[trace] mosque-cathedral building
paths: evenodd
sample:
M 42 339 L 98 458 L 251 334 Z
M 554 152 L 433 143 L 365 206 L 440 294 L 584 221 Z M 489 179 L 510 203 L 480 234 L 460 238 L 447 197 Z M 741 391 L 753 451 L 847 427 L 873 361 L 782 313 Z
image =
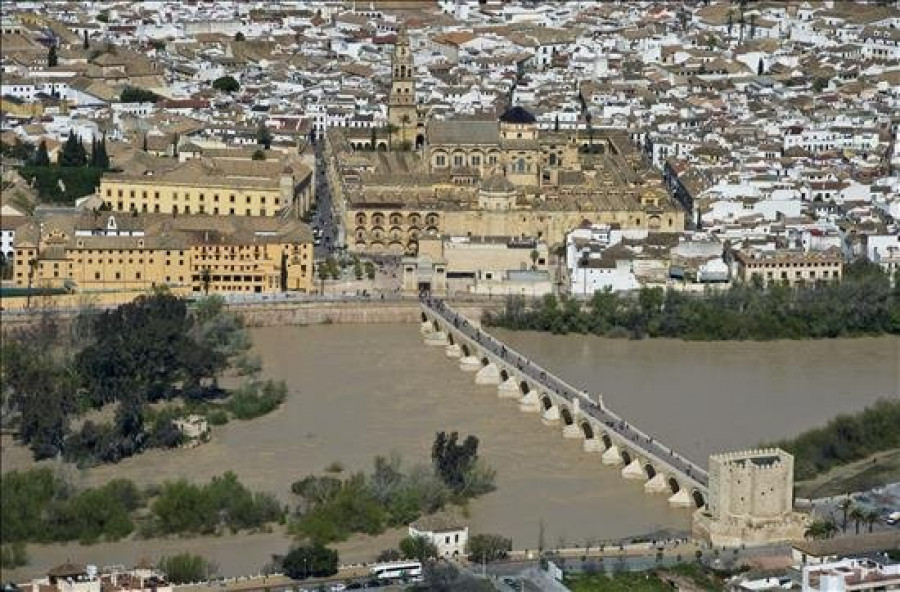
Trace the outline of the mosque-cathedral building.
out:
M 389 137 L 374 136 L 370 131 L 335 127 L 326 133 L 326 150 L 331 186 L 336 202 L 344 204 L 345 243 L 350 251 L 372 254 L 417 254 L 419 237 L 431 235 L 532 237 L 554 245 L 563 243 L 566 232 L 586 222 L 611 224 L 624 229 L 644 229 L 656 232 L 678 232 L 684 229 L 684 212 L 664 189 L 660 175 L 646 164 L 624 130 L 562 131 L 538 129 L 535 117 L 522 106 L 512 106 L 496 120 L 470 119 L 428 120 L 416 102 L 413 57 L 406 34 L 401 31 L 393 51 L 391 88 L 388 103 Z

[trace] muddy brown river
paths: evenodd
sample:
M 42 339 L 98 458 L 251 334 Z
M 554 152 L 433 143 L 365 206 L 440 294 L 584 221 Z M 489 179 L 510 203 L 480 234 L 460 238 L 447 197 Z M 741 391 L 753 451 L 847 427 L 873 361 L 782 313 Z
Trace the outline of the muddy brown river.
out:
M 536 548 L 540 522 L 544 523 L 547 546 L 638 535 L 661 530 L 683 531 L 689 528 L 689 511 L 668 509 L 664 496 L 645 496 L 640 483 L 621 479 L 616 470 L 601 465 L 599 455 L 584 454 L 578 441 L 562 439 L 561 428 L 544 427 L 536 414 L 521 414 L 513 401 L 497 399 L 495 387 L 475 386 L 473 374 L 464 373 L 438 348 L 423 346 L 417 325 L 324 325 L 254 329 L 253 337 L 269 377 L 287 380 L 291 393 L 284 407 L 267 417 L 214 429 L 212 442 L 197 448 L 177 451 L 153 451 L 111 466 L 71 473 L 77 484 L 94 485 L 119 476 L 146 483 L 182 477 L 202 481 L 230 469 L 249 487 L 271 491 L 290 501 L 289 483 L 338 460 L 349 470 L 369 469 L 373 455 L 398 451 L 407 463 L 428 462 L 431 442 L 437 430 L 455 430 L 480 437 L 482 455 L 497 471 L 497 491 L 470 503 L 468 520 L 474 532 L 499 532 L 511 537 L 516 548 Z M 858 410 L 880 396 L 900 395 L 900 338 L 881 338 L 804 342 L 732 343 L 688 343 L 666 340 L 632 341 L 500 331 L 498 335 L 542 365 L 590 391 L 603 393 L 605 403 L 624 417 L 700 462 L 711 452 L 749 447 L 817 425 L 838 413 Z M 129 541 L 85 547 L 76 544 L 29 546 L 32 565 L 11 575 L 20 578 L 42 573 L 46 568 L 66 560 L 104 565 L 134 562 L 184 550 L 205 554 L 228 576 L 255 571 L 290 544 L 288 536 L 279 532 L 218 538 Z M 373 540 L 359 537 L 339 546 L 343 561 L 371 560 L 378 550 L 396 544 L 403 533 L 395 530 Z M 27 454 L 4 439 L 3 470 L 30 465 Z

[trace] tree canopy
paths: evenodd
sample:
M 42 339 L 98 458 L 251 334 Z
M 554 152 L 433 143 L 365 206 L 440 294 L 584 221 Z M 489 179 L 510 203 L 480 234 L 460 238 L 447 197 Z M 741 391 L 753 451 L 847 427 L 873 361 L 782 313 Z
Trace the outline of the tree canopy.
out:
M 212 83 L 213 88 L 222 92 L 229 93 L 237 92 L 240 88 L 240 84 L 233 76 L 227 75 L 215 79 Z

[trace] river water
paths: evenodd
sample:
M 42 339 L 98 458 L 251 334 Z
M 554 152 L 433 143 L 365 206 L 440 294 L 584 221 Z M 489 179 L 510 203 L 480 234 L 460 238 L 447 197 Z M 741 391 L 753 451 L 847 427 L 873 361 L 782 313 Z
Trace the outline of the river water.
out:
M 480 437 L 482 457 L 497 470 L 497 491 L 471 502 L 468 519 L 473 532 L 499 532 L 511 537 L 516 548 L 537 548 L 540 524 L 544 523 L 546 547 L 638 535 L 666 529 L 683 532 L 689 528 L 690 512 L 668 508 L 664 496 L 645 495 L 639 482 L 621 480 L 616 470 L 601 465 L 599 455 L 583 454 L 579 440 L 563 440 L 560 428 L 544 427 L 536 414 L 520 414 L 514 401 L 497 399 L 495 387 L 480 386 L 439 348 L 423 346 L 417 325 L 322 325 L 253 329 L 253 338 L 268 377 L 287 380 L 291 394 L 283 407 L 269 416 L 214 429 L 211 443 L 182 451 L 153 451 L 112 466 L 104 466 L 72 475 L 78 484 L 95 485 L 120 476 L 145 484 L 182 477 L 202 481 L 230 469 L 250 488 L 269 490 L 290 501 L 289 483 L 338 460 L 349 470 L 369 470 L 373 455 L 399 452 L 407 463 L 428 462 L 431 442 L 437 430 L 455 430 Z M 837 413 L 857 410 L 881 396 L 897 396 L 900 371 L 900 338 L 883 338 L 805 342 L 734 343 L 688 343 L 664 340 L 633 341 L 498 331 L 500 337 L 572 383 L 603 394 L 605 403 L 631 422 L 704 464 L 709 452 L 748 447 L 817 425 Z M 289 545 L 289 538 L 281 531 L 249 537 L 125 542 L 89 547 L 74 545 L 29 546 L 33 565 L 13 575 L 26 578 L 66 559 L 98 564 L 129 563 L 183 550 L 201 553 L 216 561 L 225 575 L 252 572 Z M 374 541 L 359 537 L 339 547 L 344 561 L 370 560 L 378 550 L 396 544 L 403 533 L 395 530 Z M 30 465 L 22 450 L 5 444 L 3 470 Z

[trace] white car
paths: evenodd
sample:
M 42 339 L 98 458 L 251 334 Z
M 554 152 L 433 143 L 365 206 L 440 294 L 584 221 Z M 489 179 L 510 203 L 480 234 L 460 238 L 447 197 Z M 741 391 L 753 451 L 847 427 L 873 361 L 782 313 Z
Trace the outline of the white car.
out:
M 338 583 L 331 585 L 330 588 L 329 588 L 331 592 L 342 592 L 347 589 L 346 585 L 342 583 Z

